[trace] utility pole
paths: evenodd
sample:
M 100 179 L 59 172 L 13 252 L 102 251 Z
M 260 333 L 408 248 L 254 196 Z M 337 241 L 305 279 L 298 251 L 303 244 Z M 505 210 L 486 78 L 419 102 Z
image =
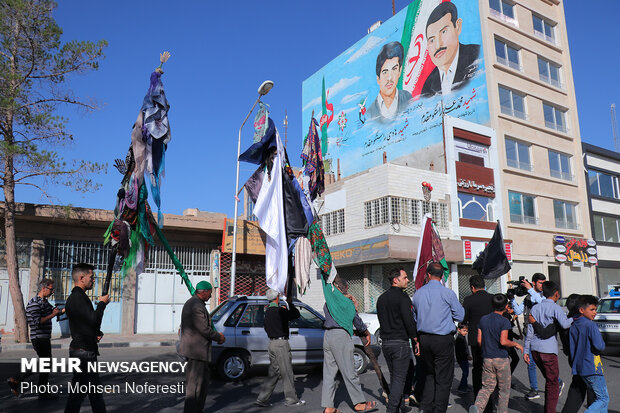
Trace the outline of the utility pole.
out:
M 288 123 L 287 112 L 285 109 L 285 117 L 283 123 L 285 130 L 285 150 L 287 147 L 287 135 Z
M 395 0 L 392 0 L 392 7 L 393 17 L 395 14 Z
M 615 103 L 612 103 L 610 108 L 611 114 L 612 131 L 613 135 L 614 143 L 614 148 L 616 152 L 620 152 L 620 140 L 618 134 L 618 129 L 617 125 L 616 116 Z

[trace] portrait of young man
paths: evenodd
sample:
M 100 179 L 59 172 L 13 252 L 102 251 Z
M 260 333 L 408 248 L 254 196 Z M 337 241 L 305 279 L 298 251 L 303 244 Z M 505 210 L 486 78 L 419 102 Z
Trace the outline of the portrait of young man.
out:
M 373 103 L 368 109 L 368 119 L 373 119 L 379 122 L 390 122 L 406 109 L 412 97 L 410 92 L 396 88 L 402 72 L 404 55 L 404 49 L 401 43 L 397 41 L 393 41 L 384 45 L 377 57 L 376 64 L 376 72 L 377 82 L 379 86 L 379 93 Z

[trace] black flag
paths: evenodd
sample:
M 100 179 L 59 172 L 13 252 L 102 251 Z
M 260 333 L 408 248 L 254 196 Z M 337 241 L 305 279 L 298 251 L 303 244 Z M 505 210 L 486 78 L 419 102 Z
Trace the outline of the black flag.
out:
M 478 272 L 484 279 L 495 279 L 505 274 L 510 271 L 511 267 L 505 252 L 503 238 L 498 220 L 493 236 L 490 241 L 482 252 L 478 256 L 472 266 L 472 268 Z

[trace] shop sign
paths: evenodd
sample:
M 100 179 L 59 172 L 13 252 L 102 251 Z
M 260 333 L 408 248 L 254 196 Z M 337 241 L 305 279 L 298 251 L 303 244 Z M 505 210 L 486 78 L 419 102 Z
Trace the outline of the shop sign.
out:
M 481 253 L 488 244 L 488 242 L 483 241 L 467 240 L 463 240 L 464 260 L 469 262 L 474 261 L 472 257 L 477 256 Z M 504 248 L 508 261 L 512 262 L 512 242 L 504 242 Z
M 592 240 L 577 238 L 572 238 L 561 236 L 554 236 L 553 240 L 554 242 L 555 260 L 561 263 L 568 262 L 574 267 L 582 267 L 586 264 L 590 264 L 597 265 L 598 261 L 597 256 L 596 242 Z
M 239 219 L 237 222 L 237 240 L 236 244 L 237 254 L 242 254 L 265 255 L 265 250 L 266 235 L 260 228 L 258 222 L 243 220 Z M 234 219 L 226 219 L 225 227 L 223 232 L 222 247 L 222 252 L 228 253 L 232 253 L 233 235 L 233 229 Z
M 457 187 L 464 189 L 471 189 L 491 194 L 495 194 L 495 187 L 492 183 L 488 185 L 480 184 L 473 180 L 469 180 L 461 179 L 457 181 Z
M 216 249 L 211 251 L 211 271 L 213 283 L 213 287 L 217 288 L 219 287 L 220 271 L 220 251 Z
M 465 241 L 464 242 L 464 251 L 465 259 L 467 259 L 471 260 L 472 258 L 472 252 L 471 245 L 471 241 L 467 240 Z
M 509 261 L 511 262 L 512 261 L 511 248 L 511 243 L 506 243 L 504 244 L 506 256 L 508 260 Z
M 339 249 L 335 249 L 331 251 L 331 256 L 335 265 L 344 265 L 363 262 L 371 260 L 382 259 L 389 257 L 389 241 L 387 236 L 382 236 L 344 245 Z

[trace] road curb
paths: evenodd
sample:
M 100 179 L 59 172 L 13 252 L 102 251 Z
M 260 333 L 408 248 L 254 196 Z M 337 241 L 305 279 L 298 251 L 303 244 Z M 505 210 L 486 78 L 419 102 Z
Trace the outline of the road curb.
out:
M 165 341 L 135 342 L 128 341 L 126 342 L 116 342 L 100 343 L 98 348 L 118 348 L 129 347 L 133 348 L 146 347 L 164 347 L 175 346 L 177 340 L 163 340 Z M 29 350 L 33 348 L 31 343 L 17 343 L 13 344 L 4 344 L 0 345 L 0 353 L 10 351 Z M 69 349 L 69 343 L 64 343 L 60 344 L 52 344 L 51 349 Z

